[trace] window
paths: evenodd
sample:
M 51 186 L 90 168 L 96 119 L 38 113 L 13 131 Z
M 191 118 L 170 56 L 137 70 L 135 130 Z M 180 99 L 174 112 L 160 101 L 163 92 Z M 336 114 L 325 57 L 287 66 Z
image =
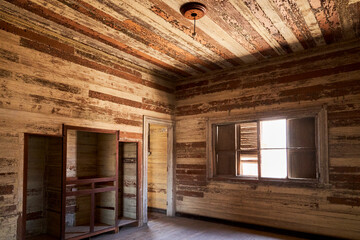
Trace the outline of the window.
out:
M 209 129 L 211 129 L 211 135 L 209 150 L 210 165 L 209 177 L 256 180 L 309 181 L 313 182 L 317 181 L 322 183 L 327 182 L 327 155 L 326 112 L 324 108 L 320 110 L 304 111 L 297 113 L 292 113 L 278 117 L 274 114 L 270 115 L 270 120 L 266 113 L 256 119 L 250 117 L 227 119 L 209 120 Z

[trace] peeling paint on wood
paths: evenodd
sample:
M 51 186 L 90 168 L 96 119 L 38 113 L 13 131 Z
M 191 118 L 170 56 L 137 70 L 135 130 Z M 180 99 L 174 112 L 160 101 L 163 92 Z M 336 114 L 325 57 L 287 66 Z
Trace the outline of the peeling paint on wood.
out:
M 204 1 L 211 11 L 197 25 L 198 36 L 191 38 L 193 23 L 181 17 L 178 9 L 183 1 L 150 0 L 146 1 L 109 1 L 97 0 L 81 1 L 59 0 L 9 0 L 0 2 L 0 133 L 0 170 L 0 220 L 0 238 L 15 239 L 21 234 L 22 172 L 24 132 L 61 135 L 62 124 L 120 130 L 120 140 L 142 141 L 143 115 L 165 119 L 176 118 L 176 171 L 177 211 L 247 222 L 351 238 L 359 238 L 359 161 L 360 91 L 358 82 L 360 49 L 357 39 L 360 35 L 360 3 L 348 4 L 347 0 L 251 1 Z M 310 188 L 300 185 L 290 188 L 283 184 L 269 185 L 208 181 L 206 173 L 206 118 L 274 110 L 323 105 L 328 105 L 330 184 L 325 188 Z M 42 214 L 35 211 L 27 217 L 36 219 Z M 304 48 L 306 52 L 279 57 Z M 30 189 L 29 194 L 35 196 L 39 194 L 39 189 Z M 134 181 L 126 181 L 125 186 L 134 187 Z M 126 193 L 128 198 L 134 199 L 133 193 Z M 335 43 L 318 49 L 314 47 Z M 344 40 L 352 41 L 341 45 Z M 165 188 L 153 189 L 160 192 Z M 209 212 L 209 208 L 217 210 Z
M 220 218 L 249 222 L 251 217 L 255 217 L 257 223 L 273 226 L 273 221 L 280 218 L 287 222 L 291 219 L 297 224 L 289 228 L 303 231 L 316 232 L 333 236 L 353 238 L 359 236 L 356 230 L 360 220 L 357 215 L 359 203 L 359 158 L 360 154 L 359 117 L 360 101 L 359 74 L 360 66 L 358 61 L 351 57 L 356 50 L 358 43 L 350 42 L 341 49 L 324 53 L 319 51 L 308 56 L 260 65 L 250 69 L 241 67 L 231 72 L 228 71 L 190 79 L 184 83 L 179 83 L 176 88 L 177 99 L 176 112 L 176 119 L 180 126 L 176 128 L 177 144 L 177 161 L 181 160 L 181 164 L 177 164 L 176 169 L 177 192 L 181 195 L 177 200 L 177 208 L 181 211 Z M 204 126 L 206 119 L 247 114 L 255 115 L 274 110 L 282 112 L 291 109 L 303 108 L 307 106 L 320 106 L 325 104 L 328 106 L 329 145 L 329 185 L 325 187 L 297 185 L 291 187 L 286 184 L 260 184 L 253 182 L 239 182 L 222 179 L 206 179 L 206 161 L 206 130 Z M 202 133 L 199 137 L 189 137 L 191 132 Z M 209 212 L 209 205 L 219 210 Z M 325 227 L 326 231 L 318 231 L 319 227 Z M 329 232 L 329 225 L 333 230 Z M 306 223 L 312 221 L 311 225 Z

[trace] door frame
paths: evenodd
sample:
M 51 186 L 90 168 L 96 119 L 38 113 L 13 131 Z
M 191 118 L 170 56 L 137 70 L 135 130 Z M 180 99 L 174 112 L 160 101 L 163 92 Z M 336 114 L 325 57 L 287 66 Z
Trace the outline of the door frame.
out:
M 141 221 L 140 225 L 146 224 L 148 221 L 147 209 L 148 207 L 148 199 L 147 194 L 148 186 L 147 188 L 148 181 L 147 177 L 148 165 L 148 143 L 149 125 L 154 124 L 163 125 L 167 127 L 167 186 L 167 216 L 175 216 L 175 199 L 174 172 L 175 168 L 174 153 L 174 120 L 169 120 L 161 119 L 145 116 L 144 115 L 143 138 L 143 161 L 142 170 L 143 168 L 142 177 L 143 178 L 142 185 L 143 194 L 142 205 L 142 211 Z

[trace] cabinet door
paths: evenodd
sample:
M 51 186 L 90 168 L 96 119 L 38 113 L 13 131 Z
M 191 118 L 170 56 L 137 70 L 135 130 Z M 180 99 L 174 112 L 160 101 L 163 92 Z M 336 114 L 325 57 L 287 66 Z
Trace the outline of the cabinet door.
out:
M 119 142 L 119 185 L 118 218 L 119 216 L 118 226 L 122 226 L 133 223 L 137 221 L 137 214 L 138 182 L 137 183 L 138 175 L 138 161 L 139 151 L 137 142 Z

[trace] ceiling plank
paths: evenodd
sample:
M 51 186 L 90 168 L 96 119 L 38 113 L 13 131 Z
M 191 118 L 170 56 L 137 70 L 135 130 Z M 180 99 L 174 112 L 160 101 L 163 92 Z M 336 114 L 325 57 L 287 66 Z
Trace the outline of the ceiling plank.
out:
M 289 45 L 293 52 L 296 52 L 304 50 L 303 46 L 300 43 L 292 31 L 284 22 L 278 14 L 271 3 L 267 0 L 257 0 L 257 2 L 269 19 L 271 19 L 273 25 L 277 28 L 279 32 L 286 41 L 288 45 Z
M 193 29 L 193 24 L 181 16 L 181 15 L 170 8 L 166 8 L 163 6 L 161 1 L 157 1 L 156 5 L 152 5 L 151 9 L 155 14 L 162 18 L 174 28 L 175 28 L 187 35 L 187 36 L 192 37 Z M 196 29 L 197 34 L 192 40 L 197 42 L 208 48 L 215 53 L 220 56 L 234 66 L 238 65 L 243 62 L 238 61 L 236 56 L 231 52 L 225 48 L 209 36 L 200 29 Z
M 175 68 L 176 64 L 171 65 L 174 60 L 165 55 L 155 55 L 156 52 L 149 49 L 144 45 L 143 47 L 137 42 L 123 34 L 112 30 L 99 24 L 93 20 L 80 15 L 81 14 L 75 12 L 71 9 L 63 5 L 60 7 L 56 7 L 59 2 L 50 1 L 38 1 L 35 3 L 28 0 L 17 0 L 13 1 L 7 0 L 10 2 L 37 14 L 45 18 L 98 40 L 99 40 L 118 49 L 162 67 L 176 73 L 186 75 L 182 70 Z M 97 26 L 100 31 L 101 28 L 101 33 L 93 30 L 92 28 L 87 27 L 87 25 L 91 25 L 92 27 Z M 56 4 L 54 6 L 50 3 Z M 158 56 L 156 58 L 152 56 Z M 163 57 L 163 60 L 159 57 Z M 40 2 L 41 5 L 37 4 Z
M 120 32 L 151 48 L 155 50 L 171 57 L 176 60 L 185 64 L 198 71 L 203 72 L 201 68 L 197 67 L 195 64 L 201 65 L 211 70 L 220 69 L 213 63 L 204 61 L 175 45 L 167 41 L 160 36 L 154 33 L 148 29 L 141 26 L 130 19 L 125 19 L 121 21 L 83 1 L 79 0 L 75 2 L 67 0 L 58 0 L 73 9 L 83 14 L 96 21 L 96 23 L 101 23 L 116 31 L 116 32 Z
M 336 7 L 335 2 L 334 0 L 309 0 L 310 6 L 311 6 L 317 20 L 322 31 L 325 40 L 327 44 L 330 44 L 336 41 L 341 39 L 342 37 L 340 22 Z
M 225 68 L 233 65 L 227 62 L 223 56 L 211 50 L 207 46 L 196 41 L 189 34 L 185 34 L 184 31 L 180 31 L 178 28 L 174 28 L 172 24 L 164 21 L 164 16 L 159 16 L 159 11 L 165 13 L 169 7 L 161 1 L 124 1 L 116 5 L 111 1 L 107 1 L 103 2 L 108 6 L 107 12 L 116 10 L 117 14 L 122 13 L 125 17 L 133 19 L 133 21 L 146 28 L 147 28 L 168 41 L 180 47 L 186 51 L 205 61 L 209 61 Z M 185 18 L 178 13 L 177 19 L 183 19 L 188 22 Z M 152 8 L 156 7 L 157 11 Z M 190 31 L 189 27 L 188 31 Z
M 357 37 L 360 33 L 360 3 L 354 4 L 356 2 L 352 3 L 348 2 L 348 0 L 340 0 L 336 1 L 336 7 L 338 11 L 341 25 L 341 27 L 344 39 L 352 39 Z
M 322 46 L 326 44 L 325 39 L 324 39 L 319 25 L 317 21 L 309 3 L 308 0 L 291 0 L 292 4 L 296 4 L 300 10 L 301 13 L 303 17 L 317 46 Z
M 203 2 L 207 5 L 212 6 L 211 11 L 208 11 L 207 15 L 217 24 L 226 31 L 229 35 L 243 46 L 248 51 L 252 54 L 259 60 L 272 56 L 278 56 L 278 55 L 246 20 L 237 10 L 230 2 L 226 1 L 217 2 L 206 0 Z
M 40 37 L 39 51 L 58 56 L 68 61 L 78 59 L 81 63 L 105 71 L 105 65 L 116 75 L 135 80 L 129 74 L 141 81 L 169 84 L 180 79 L 186 81 L 185 77 L 198 76 L 220 70 L 228 70 L 237 66 L 251 67 L 261 60 L 272 59 L 291 53 L 314 48 L 333 43 L 360 38 L 360 5 L 359 0 L 200 0 L 208 9 L 206 16 L 196 22 L 197 35 L 193 37 L 193 21 L 183 17 L 178 9 L 189 0 L 26 0 L 0 0 L 0 21 L 7 26 L 18 28 L 20 32 L 26 30 L 34 36 L 21 36 L 22 43 L 30 47 L 36 48 L 34 35 Z M 72 46 L 72 52 L 64 52 L 63 56 L 57 46 Z M 46 50 L 46 44 L 40 39 L 48 39 L 49 51 Z
M 179 10 L 176 11 L 167 5 L 164 1 L 158 0 L 151 0 L 147 1 L 138 1 L 142 4 L 146 4 L 147 9 L 143 10 L 150 13 L 147 15 L 153 20 L 153 24 L 156 24 L 156 29 L 161 29 L 165 36 L 173 35 L 173 38 L 177 40 L 178 44 L 187 44 L 189 51 L 194 51 L 224 67 L 229 67 L 234 65 L 234 61 L 230 60 L 235 58 L 236 56 L 219 44 L 209 36 L 208 36 L 198 28 L 196 30 L 197 34 L 195 38 L 192 37 L 193 29 L 193 22 L 188 20 L 180 14 Z M 130 4 L 135 6 L 131 0 Z M 165 27 L 161 25 L 165 23 Z
M 289 0 L 285 1 L 281 0 L 272 0 L 273 6 L 277 8 L 279 14 L 284 22 L 292 31 L 303 47 L 305 49 L 311 48 L 317 46 L 306 23 L 303 16 L 300 11 L 297 5 Z
M 359 2 L 360 2 L 360 0 L 349 0 L 348 4 L 353 4 Z
M 273 37 L 268 30 L 263 25 L 254 14 L 251 9 L 248 8 L 243 1 L 231 0 L 229 0 L 231 3 L 238 11 L 263 38 L 272 48 L 275 51 L 280 55 L 282 55 L 286 54 L 286 52 L 277 40 L 273 38 Z
M 201 20 L 197 21 L 197 27 L 199 28 L 222 45 L 243 61 L 244 63 L 255 62 L 256 58 L 241 45 L 230 36 L 220 27 L 207 16 L 205 15 Z M 186 0 L 177 1 L 175 0 L 167 0 L 167 4 L 176 11 L 179 9 L 181 5 L 187 2 Z
M 154 75 L 161 74 L 162 78 L 177 77 L 182 74 L 174 76 L 174 72 L 169 71 L 164 68 L 152 63 L 145 58 L 147 61 L 143 60 L 141 57 L 137 57 L 132 54 L 120 51 L 116 46 L 105 44 L 107 41 L 98 41 L 98 40 L 85 35 L 44 18 L 31 12 L 26 11 L 24 15 L 24 10 L 12 4 L 5 2 L 3 2 L 0 6 L 1 13 L 0 18 L 7 22 L 20 26 L 23 28 L 32 30 L 54 39 L 57 39 L 69 45 L 74 46 L 81 51 L 94 54 L 94 55 L 108 59 L 113 62 L 135 69 L 144 73 L 143 76 L 148 76 L 148 74 Z M 28 7 L 33 5 L 27 4 Z M 183 74 L 187 74 L 185 71 Z M 182 72 L 179 68 L 180 73 Z M 169 67 L 173 67 L 169 65 Z

